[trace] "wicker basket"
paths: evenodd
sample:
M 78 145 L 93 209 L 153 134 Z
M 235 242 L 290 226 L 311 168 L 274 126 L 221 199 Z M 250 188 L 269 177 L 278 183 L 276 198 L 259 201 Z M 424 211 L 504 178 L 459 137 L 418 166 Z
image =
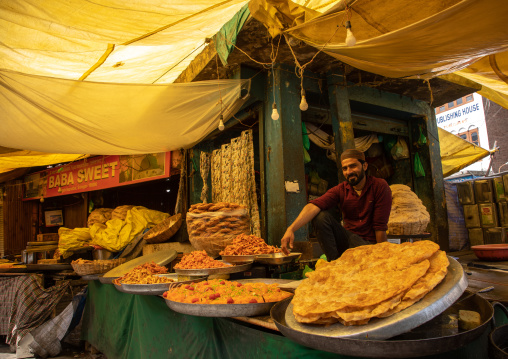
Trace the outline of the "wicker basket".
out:
M 125 262 L 127 260 L 124 258 L 118 258 L 120 259 L 104 260 L 99 260 L 87 261 L 83 263 L 77 263 L 77 260 L 70 263 L 76 273 L 81 276 L 86 275 L 98 274 L 105 273 L 114 268 Z
M 178 230 L 181 226 L 182 222 L 182 215 L 179 213 L 175 215 L 170 217 L 169 217 L 158 224 L 145 233 L 143 238 L 148 244 L 160 243 L 164 242 L 171 238 Z

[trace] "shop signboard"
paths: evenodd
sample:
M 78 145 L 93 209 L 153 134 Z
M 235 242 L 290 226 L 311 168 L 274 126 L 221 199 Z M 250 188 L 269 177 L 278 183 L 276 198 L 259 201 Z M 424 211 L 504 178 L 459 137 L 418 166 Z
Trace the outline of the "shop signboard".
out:
M 99 156 L 89 158 L 28 175 L 24 179 L 24 200 L 35 199 L 43 197 L 52 197 L 98 190 L 150 181 L 170 177 L 171 152 L 135 155 L 121 155 Z

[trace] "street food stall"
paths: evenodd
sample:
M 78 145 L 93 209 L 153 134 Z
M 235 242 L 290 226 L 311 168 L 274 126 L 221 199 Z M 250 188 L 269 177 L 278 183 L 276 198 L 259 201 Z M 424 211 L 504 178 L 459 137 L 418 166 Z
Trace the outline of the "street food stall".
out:
M 47 319 L 62 291 L 73 282 L 88 287 L 82 337 L 111 358 L 183 356 L 188 357 L 418 357 L 481 357 L 486 355 L 490 328 L 506 320 L 493 305 L 468 288 L 469 269 L 450 255 L 444 195 L 442 157 L 434 107 L 475 91 L 506 105 L 506 88 L 497 83 L 506 45 L 505 22 L 508 7 L 497 1 L 397 1 L 386 7 L 370 1 L 307 1 L 309 8 L 288 2 L 245 1 L 192 3 L 176 6 L 143 1 L 123 7 L 75 0 L 43 8 L 28 0 L 13 4 L 0 13 L 6 40 L 1 43 L 0 100 L 5 131 L 0 132 L 0 172 L 14 170 L 2 181 L 3 249 L 10 258 L 0 269 L 2 282 L 12 286 L 3 294 L 9 304 L 2 307 L 2 331 L 8 330 L 10 344 L 20 344 L 24 335 Z M 331 263 L 321 258 L 310 228 L 302 228 L 296 235 L 295 252 L 284 256 L 278 247 L 282 234 L 312 196 L 318 196 L 340 181 L 339 153 L 346 149 L 362 147 L 368 153 L 371 174 L 387 179 L 394 193 L 402 189 L 409 195 L 394 213 L 389 231 L 392 242 L 355 249 Z M 172 176 L 176 154 L 182 155 L 179 176 Z M 37 302 L 36 319 L 24 314 L 32 311 L 27 301 Z

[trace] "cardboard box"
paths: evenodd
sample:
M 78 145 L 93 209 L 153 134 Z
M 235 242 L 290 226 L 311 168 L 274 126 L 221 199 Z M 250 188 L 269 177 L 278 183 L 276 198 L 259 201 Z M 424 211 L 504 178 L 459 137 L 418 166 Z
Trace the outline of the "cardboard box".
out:
M 38 234 L 37 236 L 37 240 L 38 242 L 51 241 L 57 241 L 59 240 L 59 236 L 58 233 L 48 233 L 44 234 Z

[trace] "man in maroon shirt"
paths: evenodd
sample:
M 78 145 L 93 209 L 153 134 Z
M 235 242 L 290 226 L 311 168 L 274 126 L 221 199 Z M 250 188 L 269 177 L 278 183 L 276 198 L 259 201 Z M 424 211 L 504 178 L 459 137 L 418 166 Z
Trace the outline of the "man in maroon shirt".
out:
M 288 246 L 292 249 L 294 240 L 294 232 L 311 221 L 316 230 L 318 240 L 328 260 L 336 260 L 346 249 L 364 245 L 382 242 L 387 240 L 386 232 L 392 201 L 391 191 L 386 181 L 382 179 L 364 175 L 368 165 L 365 161 L 365 155 L 360 151 L 351 149 L 344 151 L 341 155 L 342 170 L 346 181 L 328 190 L 325 194 L 306 205 L 292 224 L 287 229 L 281 241 L 281 247 L 284 253 L 289 254 Z M 342 213 L 343 225 L 339 222 L 338 213 L 335 209 L 338 205 Z

